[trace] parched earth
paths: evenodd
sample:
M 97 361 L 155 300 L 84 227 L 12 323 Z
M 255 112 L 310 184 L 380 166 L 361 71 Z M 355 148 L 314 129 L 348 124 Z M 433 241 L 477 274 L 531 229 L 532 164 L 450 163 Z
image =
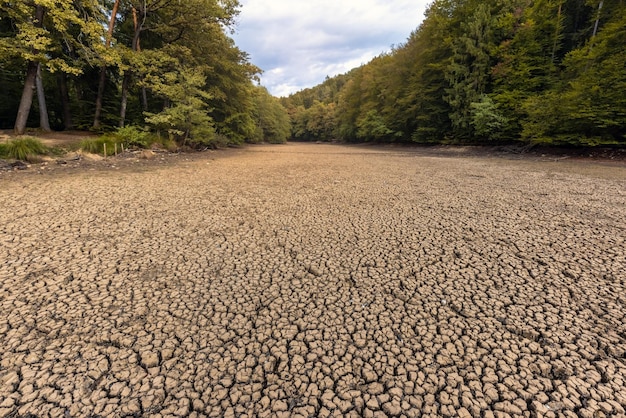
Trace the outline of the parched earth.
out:
M 92 170 L 0 175 L 0 417 L 244 416 L 311 417 L 341 416 L 576 417 L 626 416 L 626 165 L 431 154 L 411 149 L 292 144 L 283 146 L 258 146 L 147 168 L 105 166 Z

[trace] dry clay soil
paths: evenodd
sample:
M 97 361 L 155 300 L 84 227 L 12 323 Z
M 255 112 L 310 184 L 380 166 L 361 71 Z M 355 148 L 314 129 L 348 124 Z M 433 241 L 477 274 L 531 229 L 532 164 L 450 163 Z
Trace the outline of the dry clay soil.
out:
M 258 146 L 141 170 L 128 167 L 35 174 L 6 173 L 0 177 L 0 417 L 242 416 L 315 417 L 335 416 L 584 417 L 626 416 L 626 167 L 589 162 L 517 160 L 479 156 L 429 155 L 413 149 L 388 149 L 309 144 Z

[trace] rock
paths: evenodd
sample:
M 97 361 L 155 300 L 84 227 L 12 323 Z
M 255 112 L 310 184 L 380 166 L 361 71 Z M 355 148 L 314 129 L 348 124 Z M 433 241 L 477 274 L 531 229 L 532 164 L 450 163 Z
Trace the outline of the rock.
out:
M 9 164 L 10 168 L 14 170 L 26 170 L 29 166 L 29 165 L 23 162 L 18 160 Z

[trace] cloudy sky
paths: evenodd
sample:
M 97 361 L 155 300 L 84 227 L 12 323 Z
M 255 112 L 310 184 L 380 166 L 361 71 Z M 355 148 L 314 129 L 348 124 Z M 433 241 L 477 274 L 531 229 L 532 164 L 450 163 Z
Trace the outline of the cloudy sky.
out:
M 327 75 L 334 76 L 366 63 L 379 54 L 390 50 L 391 46 L 403 43 L 422 20 L 425 9 L 430 0 L 240 0 L 242 6 L 234 39 L 239 47 L 250 54 L 252 62 L 264 70 L 261 81 L 275 96 L 283 96 L 321 83 Z

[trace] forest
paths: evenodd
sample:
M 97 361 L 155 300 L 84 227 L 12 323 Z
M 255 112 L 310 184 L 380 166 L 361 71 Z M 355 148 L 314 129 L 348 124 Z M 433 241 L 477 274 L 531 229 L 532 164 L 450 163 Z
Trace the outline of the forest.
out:
M 238 0 L 85 0 L 63 1 L 37 0 L 0 0 L 0 86 L 3 98 L 0 102 L 0 129 L 13 129 L 19 135 L 34 127 L 40 131 L 60 130 L 80 130 L 102 132 L 122 131 L 134 135 L 150 132 L 179 143 L 200 146 L 218 146 L 251 142 L 285 142 L 290 132 L 288 115 L 278 101 L 256 82 L 261 70 L 251 63 L 247 54 L 239 49 L 231 38 L 240 6 Z
M 292 138 L 302 140 L 322 140 L 475 144 L 535 144 L 587 146 L 605 145 L 622 146 L 626 144 L 626 4 L 622 0 L 436 0 L 430 4 L 423 22 L 403 44 L 344 75 L 326 79 L 322 84 L 281 99 L 292 120 Z
M 231 38 L 241 6 L 238 0 L 89 0 L 60 1 L 38 0 L 0 0 L 0 88 L 4 94 L 0 106 L 0 128 L 23 134 L 28 130 L 86 130 L 96 132 L 123 132 L 129 136 L 151 133 L 183 145 L 220 146 L 250 142 L 283 142 L 288 139 L 318 141 L 485 144 L 626 145 L 626 6 L 623 0 L 433 0 L 422 23 L 404 42 L 349 73 L 326 79 L 322 84 L 279 99 L 258 84 L 261 72 Z

